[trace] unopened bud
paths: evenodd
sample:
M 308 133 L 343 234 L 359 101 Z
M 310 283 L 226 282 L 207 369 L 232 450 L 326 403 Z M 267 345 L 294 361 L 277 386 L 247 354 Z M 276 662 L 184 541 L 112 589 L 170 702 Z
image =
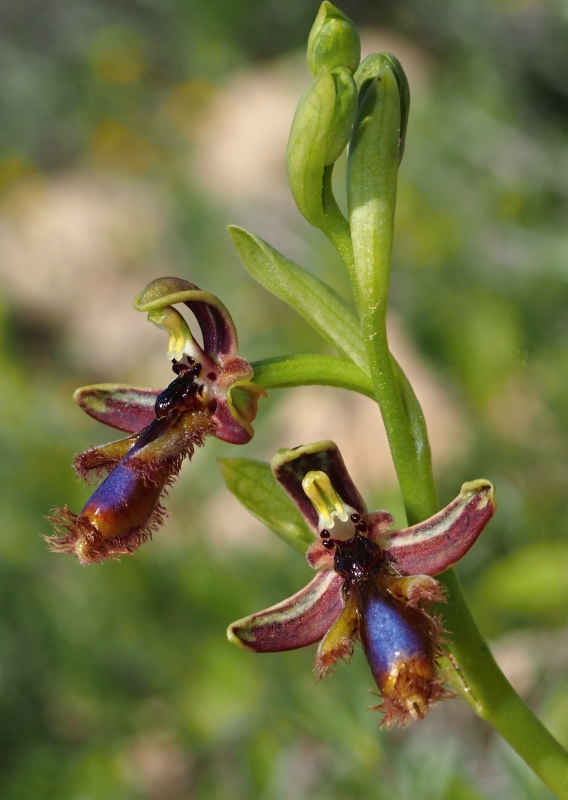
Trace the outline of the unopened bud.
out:
M 353 77 L 357 86 L 360 104 L 372 81 L 377 78 L 385 66 L 389 67 L 397 82 L 400 104 L 400 160 L 404 152 L 407 125 L 408 121 L 410 102 L 410 90 L 406 75 L 398 59 L 389 53 L 370 54 L 362 61 Z
M 309 35 L 307 51 L 307 58 L 309 69 L 315 77 L 324 66 L 331 70 L 340 67 L 347 68 L 352 74 L 357 69 L 360 59 L 360 41 L 358 33 L 351 20 L 338 9 L 326 0 L 321 5 Z
M 325 161 L 326 166 L 333 164 L 343 152 L 349 141 L 357 109 L 357 100 L 358 96 L 357 87 L 349 70 L 343 67 L 332 70 L 332 74 L 336 92 L 335 106 L 327 137 Z

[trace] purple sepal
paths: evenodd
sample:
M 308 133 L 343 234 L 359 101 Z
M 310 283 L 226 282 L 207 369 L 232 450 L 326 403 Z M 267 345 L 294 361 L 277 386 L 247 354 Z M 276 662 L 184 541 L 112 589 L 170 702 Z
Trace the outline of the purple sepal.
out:
M 271 461 L 272 470 L 277 480 L 290 496 L 313 530 L 317 531 L 318 515 L 302 486 L 303 479 L 309 471 L 323 471 L 329 477 L 331 484 L 342 500 L 362 514 L 366 511 L 365 503 L 350 477 L 336 444 L 329 440 L 325 440 L 291 449 L 280 449 Z
M 343 602 L 341 590 L 344 579 L 331 570 L 323 570 L 303 589 L 288 599 L 270 608 L 235 622 L 227 630 L 229 641 L 242 647 L 257 652 L 278 652 L 300 648 L 317 642 L 321 639 L 338 618 L 343 608 Z
M 475 542 L 497 509 L 493 486 L 488 481 L 480 479 L 475 481 L 464 483 L 458 497 L 437 514 L 423 522 L 411 527 L 390 532 L 378 538 L 378 544 L 385 550 L 387 561 L 403 576 L 423 574 L 433 576 L 439 574 L 452 566 L 465 555 Z
M 155 417 L 154 408 L 156 399 L 162 390 L 157 390 L 113 384 L 101 384 L 82 387 L 76 390 L 73 396 L 74 401 L 90 416 L 106 425 L 125 432 L 132 433 L 139 431 L 149 425 Z

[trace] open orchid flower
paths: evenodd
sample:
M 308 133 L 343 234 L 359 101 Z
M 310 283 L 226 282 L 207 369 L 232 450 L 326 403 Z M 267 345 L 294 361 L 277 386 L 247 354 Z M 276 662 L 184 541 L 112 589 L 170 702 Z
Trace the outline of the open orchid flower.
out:
M 74 553 L 84 565 L 125 554 L 131 555 L 162 521 L 166 512 L 159 499 L 177 475 L 185 458 L 210 435 L 234 444 L 245 444 L 253 437 L 252 423 L 256 416 L 258 399 L 267 395 L 263 389 L 251 382 L 253 372 L 249 363 L 238 356 L 238 339 L 232 319 L 227 309 L 214 295 L 199 290 L 194 284 L 179 278 L 166 277 L 152 281 L 135 300 L 135 309 L 147 312 L 149 320 L 169 333 L 169 356 L 176 377 L 165 390 L 156 390 L 108 384 L 88 386 L 77 390 L 73 398 L 86 413 L 105 424 L 131 434 L 126 438 L 90 449 L 75 458 L 75 469 L 82 478 L 107 475 L 78 516 L 66 508 L 56 510 L 50 518 L 58 533 L 47 540 L 54 551 Z M 203 336 L 203 347 L 196 341 L 182 315 L 172 305 L 183 302 L 194 314 Z
M 496 510 L 493 487 L 486 479 L 465 483 L 456 499 L 432 518 L 412 527 L 390 531 L 394 518 L 386 511 L 368 512 L 348 473 L 336 445 L 329 440 L 288 450 L 279 450 L 271 464 L 276 479 L 293 500 L 317 538 L 306 553 L 309 564 L 320 571 L 308 585 L 292 597 L 268 609 L 233 623 L 228 630 L 229 641 L 254 652 L 280 652 L 319 642 L 315 670 L 320 679 L 340 660 L 351 657 L 355 640 L 360 640 L 382 697 L 383 724 L 387 726 L 422 718 L 433 702 L 452 695 L 444 688 L 436 660 L 442 654 L 441 621 L 430 613 L 433 603 L 444 602 L 444 592 L 433 576 L 451 567 L 470 549 Z

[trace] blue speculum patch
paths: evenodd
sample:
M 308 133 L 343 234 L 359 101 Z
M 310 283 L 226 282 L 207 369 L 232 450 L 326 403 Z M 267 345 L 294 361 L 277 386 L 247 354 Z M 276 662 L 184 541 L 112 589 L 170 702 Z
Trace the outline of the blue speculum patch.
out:
M 119 463 L 95 491 L 84 507 L 83 511 L 88 507 L 90 508 L 97 507 L 104 511 L 106 509 L 113 510 L 117 508 L 128 504 L 136 487 L 136 483 L 140 481 L 140 476 L 132 469 Z
M 427 655 L 429 647 L 424 635 L 416 626 L 414 614 L 409 614 L 410 609 L 406 609 L 386 593 L 376 592 L 363 598 L 362 630 L 366 652 L 373 672 L 389 673 L 395 663 L 417 656 Z

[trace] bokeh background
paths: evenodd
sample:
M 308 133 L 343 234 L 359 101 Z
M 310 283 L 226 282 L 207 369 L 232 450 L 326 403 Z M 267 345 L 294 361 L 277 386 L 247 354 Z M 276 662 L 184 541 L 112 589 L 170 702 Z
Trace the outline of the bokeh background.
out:
M 331 388 L 275 392 L 262 405 L 253 442 L 240 450 L 211 441 L 185 469 L 169 500 L 168 524 L 135 557 L 82 569 L 71 557 L 49 554 L 40 536 L 50 533 L 43 515 L 64 502 L 78 512 L 89 493 L 70 470 L 74 452 L 113 437 L 72 405 L 71 392 L 80 384 L 117 381 L 163 387 L 170 379 L 165 336 L 132 309 L 132 297 L 157 275 L 180 275 L 220 295 L 235 315 L 243 355 L 252 360 L 292 352 L 326 352 L 306 323 L 248 279 L 223 228 L 229 222 L 245 225 L 346 293 L 346 281 L 334 251 L 297 213 L 286 187 L 284 151 L 295 104 L 310 80 L 302 53 L 318 3 L 311 0 L 4 0 L 0 5 L 0 523 L 0 795 L 7 800 L 366 800 L 538 800 L 552 797 L 499 738 L 458 699 L 434 709 L 425 722 L 388 734 L 377 728 L 371 677 L 361 652 L 321 685 L 313 681 L 313 650 L 257 657 L 227 644 L 226 624 L 294 593 L 310 576 L 303 560 L 242 510 L 221 484 L 215 458 L 234 455 L 270 459 L 276 448 L 333 437 L 371 506 L 390 508 L 405 523 L 377 411 L 369 401 Z M 362 30 L 364 53 L 385 48 L 398 56 L 408 72 L 413 98 L 405 158 L 401 172 L 391 319 L 392 347 L 412 378 L 429 422 L 441 499 L 449 502 L 464 480 L 485 476 L 497 484 L 499 514 L 459 569 L 476 616 L 508 677 L 564 744 L 568 744 L 568 232 L 568 11 L 562 0 L 344 0 L 341 6 Z M 344 164 L 337 167 L 339 197 Z

